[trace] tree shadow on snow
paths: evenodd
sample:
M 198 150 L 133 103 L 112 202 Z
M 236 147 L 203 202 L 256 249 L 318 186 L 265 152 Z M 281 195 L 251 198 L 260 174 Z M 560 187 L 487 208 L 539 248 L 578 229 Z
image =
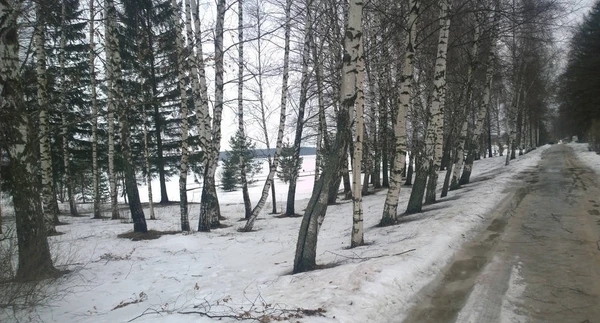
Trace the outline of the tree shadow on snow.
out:
M 145 233 L 139 232 L 135 232 L 131 231 L 117 235 L 118 238 L 130 239 L 131 241 L 152 240 L 157 239 L 164 235 L 173 235 L 181 233 L 181 231 L 165 231 L 149 230 Z

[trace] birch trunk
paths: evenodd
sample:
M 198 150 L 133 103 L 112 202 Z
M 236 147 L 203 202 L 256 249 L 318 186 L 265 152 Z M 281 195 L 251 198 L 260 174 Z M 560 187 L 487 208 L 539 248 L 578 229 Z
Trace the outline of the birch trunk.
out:
M 357 64 L 361 57 L 359 49 L 362 41 L 362 27 L 361 22 L 362 18 L 363 2 L 359 0 L 350 0 L 349 5 L 347 26 L 344 38 L 344 49 L 340 99 L 341 103 L 337 118 L 337 131 L 334 144 L 326 157 L 326 169 L 315 186 L 303 217 L 298 237 L 293 269 L 294 273 L 307 271 L 316 268 L 316 253 L 318 233 L 327 211 L 327 202 L 330 184 L 339 174 L 340 167 L 347 158 L 347 145 L 351 137 L 351 128 L 350 111 L 354 106 L 358 93 L 358 71 Z
M 264 206 L 269 194 L 269 190 L 273 184 L 274 177 L 278 166 L 279 157 L 281 153 L 285 125 L 288 90 L 289 68 L 290 39 L 291 25 L 291 10 L 292 0 L 286 0 L 286 5 L 285 7 L 286 17 L 284 43 L 284 54 L 282 78 L 282 87 L 280 107 L 280 115 L 276 147 L 273 159 L 269 164 L 270 168 L 269 173 L 265 181 L 261 195 L 261 196 L 257 204 L 253 209 L 250 217 L 241 231 L 248 232 L 252 230 L 255 221 Z M 264 128 L 266 132 L 266 125 L 263 125 Z
M 214 177 L 218 163 L 218 158 L 220 142 L 220 126 L 223 100 L 223 64 L 222 55 L 223 21 L 226 8 L 223 0 L 219 1 L 217 7 L 218 15 L 215 42 L 215 69 L 216 73 L 215 84 L 215 93 L 214 122 L 219 128 L 211 130 L 211 119 L 208 104 L 208 94 L 201 34 L 201 28 L 198 7 L 196 0 L 186 0 L 186 13 L 187 33 L 190 44 L 194 40 L 196 52 L 192 56 L 191 64 L 192 86 L 200 145 L 203 151 L 203 163 L 204 167 L 203 182 L 204 180 L 201 196 L 201 204 L 198 231 L 209 232 L 211 227 L 219 226 L 220 210 L 217 197 Z M 195 33 L 191 33 L 192 16 Z M 216 154 L 213 158 L 214 144 L 217 145 Z
M 314 181 L 315 185 L 318 180 L 322 166 L 322 157 L 323 153 L 322 151 L 323 147 L 328 147 L 328 134 L 326 133 L 327 127 L 325 112 L 325 107 L 323 91 L 323 86 L 322 63 L 320 59 L 312 33 L 310 38 L 311 42 L 311 50 L 314 64 L 315 76 L 315 80 L 317 88 L 318 112 L 318 127 L 316 151 Z
M 66 97 L 66 93 L 68 89 L 67 79 L 65 67 L 66 27 L 66 0 L 63 0 L 61 4 L 61 34 L 59 58 L 61 85 L 60 99 L 61 109 L 61 116 L 62 148 L 63 157 L 64 175 L 63 180 L 67 188 L 70 214 L 72 216 L 78 216 L 78 215 L 70 166 L 70 157 L 68 143 L 68 127 L 67 114 L 68 110 Z
M 144 159 L 146 171 L 146 179 L 148 192 L 148 196 L 150 216 L 151 221 L 156 219 L 154 207 L 152 188 L 152 178 L 151 173 L 150 158 L 148 138 L 148 117 L 146 112 L 146 108 L 145 104 L 141 104 L 143 124 L 144 148 Z
M 473 43 L 471 49 L 471 60 L 467 72 L 467 77 L 465 93 L 465 108 L 460 116 L 461 124 L 458 140 L 456 142 L 455 158 L 450 186 L 450 190 L 454 190 L 460 188 L 459 177 L 464 166 L 464 154 L 468 128 L 468 115 L 472 108 L 471 104 L 473 92 L 473 85 L 474 79 L 473 75 L 479 64 L 478 55 L 479 57 L 480 29 L 480 23 L 478 19 L 476 19 L 473 39 Z
M 192 96 L 194 103 L 198 126 L 197 124 L 201 148 L 204 154 L 203 158 L 205 166 L 209 157 L 210 145 L 210 119 L 208 103 L 208 93 L 206 80 L 200 22 L 198 15 L 192 15 L 192 12 L 197 13 L 197 5 L 196 0 L 185 0 L 186 31 L 191 53 L 190 65 L 192 89 Z M 195 51 L 192 45 L 195 44 Z M 194 26 L 192 30 L 192 22 Z
M 42 183 L 41 190 L 43 205 L 43 210 L 48 232 L 56 232 L 54 227 L 58 222 L 58 208 L 53 183 L 53 176 L 50 140 L 50 129 L 48 117 L 47 81 L 46 72 L 45 37 L 45 22 L 43 18 L 44 14 L 41 3 L 36 3 L 36 24 L 34 34 L 36 50 L 37 99 L 39 110 L 39 139 L 40 163 Z
M 440 170 L 443 152 L 444 132 L 444 109 L 446 90 L 446 76 L 447 54 L 450 26 L 451 20 L 449 16 L 450 0 L 441 0 L 440 23 L 441 30 L 439 36 L 437 54 L 434 73 L 434 85 L 431 106 L 429 112 L 431 116 L 431 121 L 428 125 L 427 130 L 427 138 L 429 149 L 429 180 L 425 199 L 427 204 L 436 202 L 436 192 L 438 177 L 438 171 Z
M 18 249 L 18 266 L 16 276 L 16 281 L 32 281 L 56 276 L 58 271 L 53 267 L 52 260 L 47 240 L 45 221 L 39 196 L 36 167 L 38 160 L 36 155 L 37 131 L 34 127 L 35 122 L 32 118 L 28 118 L 29 112 L 23 101 L 23 91 L 20 67 L 17 17 L 21 9 L 19 2 L 0 1 L 0 98 L 0 127 L 4 130 L 8 130 L 4 139 L 8 140 L 9 145 L 7 151 L 10 161 L 11 186 L 20 188 L 13 191 L 13 200 L 15 215 Z
M 244 30 L 243 7 L 243 0 L 238 0 L 238 130 L 243 142 L 245 143 L 246 139 L 244 123 L 244 98 L 243 94 L 244 70 Z M 251 203 L 249 195 L 247 178 L 246 173 L 246 162 L 244 158 L 244 152 L 239 157 L 240 177 L 245 213 L 245 218 L 246 220 L 250 218 L 252 209 Z
M 173 12 L 172 19 L 177 31 L 176 40 L 177 62 L 178 82 L 180 97 L 181 115 L 182 119 L 181 148 L 181 158 L 179 183 L 180 203 L 180 222 L 182 231 L 191 231 L 189 221 L 188 210 L 187 191 L 186 182 L 187 184 L 188 152 L 188 122 L 187 118 L 188 110 L 187 106 L 188 102 L 186 81 L 184 72 L 185 60 L 183 49 L 182 28 L 180 20 L 181 14 L 176 0 L 171 1 Z M 192 43 L 191 38 L 190 39 L 190 44 Z M 188 36 L 190 34 L 188 29 Z
M 116 11 L 113 0 L 106 0 L 107 17 L 110 17 L 110 27 L 107 31 L 110 46 L 106 50 L 110 52 L 110 64 L 112 72 L 112 89 L 115 109 L 118 113 L 119 125 L 121 138 L 121 151 L 123 158 L 123 164 L 125 184 L 125 188 L 132 220 L 134 225 L 134 232 L 147 232 L 147 226 L 142 206 L 140 201 L 135 172 L 132 159 L 130 137 L 129 114 L 129 105 L 122 102 L 123 98 L 121 63 L 121 59 L 119 51 L 119 44 L 116 25 Z
M 224 22 L 226 7 L 226 0 L 217 0 L 217 12 L 214 44 L 215 52 L 214 56 L 215 66 L 215 93 L 211 137 L 212 143 L 208 152 L 208 159 L 206 163 L 204 178 L 204 183 L 202 191 L 199 225 L 198 231 L 210 231 L 210 227 L 215 227 L 220 225 L 220 212 L 214 179 L 217 166 L 220 147 L 221 133 L 221 122 L 223 106 L 223 96 L 224 84 L 223 80 L 224 68 L 223 62 L 224 58 L 223 46 Z
M 490 38 L 490 46 L 487 59 L 487 67 L 485 77 L 485 82 L 482 103 L 477 112 L 477 117 L 471 140 L 471 144 L 478 144 L 482 132 L 486 114 L 488 112 L 490 104 L 492 83 L 495 71 L 494 66 L 497 35 L 499 27 L 499 23 L 500 15 L 497 9 L 493 19 L 492 34 Z M 469 147 L 470 151 L 464 166 L 463 173 L 459 182 L 459 184 L 465 184 L 469 182 L 473 165 L 474 155 L 473 148 Z M 499 9 L 499 2 L 496 1 L 495 7 Z
M 104 28 L 105 32 L 105 60 L 107 84 L 107 112 L 108 134 L 108 173 L 110 190 L 111 206 L 111 219 L 115 220 L 120 218 L 120 215 L 118 211 L 117 198 L 118 197 L 116 171 L 114 162 L 115 156 L 115 120 L 114 115 L 116 98 L 114 97 L 115 93 L 113 88 L 115 83 L 114 78 L 113 54 L 110 35 L 112 27 L 114 18 L 110 12 L 109 7 L 110 3 L 114 6 L 113 0 L 105 0 L 104 10 L 105 24 Z
M 416 24 L 421 4 L 421 0 L 409 0 L 409 6 L 408 35 L 405 41 L 405 50 L 404 61 L 402 67 L 402 75 L 400 81 L 399 102 L 394 123 L 394 143 L 396 156 L 392 168 L 392 172 L 387 193 L 380 225 L 385 226 L 394 224 L 397 220 L 397 209 L 399 196 L 402 183 L 402 169 L 404 168 L 406 156 L 406 114 L 411 108 L 412 85 L 413 81 L 415 49 L 415 44 L 417 28 Z
M 310 77 L 308 67 L 311 50 L 311 40 L 312 26 L 311 11 L 312 1 L 309 0 L 306 5 L 304 25 L 304 40 L 302 60 L 300 97 L 297 118 L 294 145 L 293 158 L 296 163 L 290 178 L 289 183 L 287 198 L 285 216 L 293 216 L 295 213 L 295 197 L 299 168 L 301 167 L 300 162 L 300 153 L 304 123 L 305 108 L 307 104 L 307 100 Z
M 198 8 L 196 0 L 185 0 L 186 11 L 185 9 L 187 37 L 190 44 L 195 43 L 195 52 L 191 46 L 192 58 L 190 61 L 191 65 L 192 94 L 195 108 L 200 145 L 203 151 L 204 181 L 202 190 L 201 201 L 200 216 L 198 230 L 208 232 L 214 223 L 218 223 L 218 219 L 220 212 L 216 193 L 214 177 L 218 160 L 218 146 L 217 149 L 217 160 L 213 160 L 212 153 L 213 148 L 210 122 L 211 121 L 208 104 L 208 92 L 207 87 L 201 35 L 201 29 Z M 220 90 L 222 94 L 222 76 L 223 72 L 222 57 L 222 36 L 224 8 L 222 1 L 218 1 L 218 13 L 217 36 L 215 39 L 215 45 L 217 45 L 217 38 L 220 38 L 221 48 L 215 47 L 215 56 L 218 52 L 221 55 L 219 60 L 215 59 L 215 68 L 220 67 L 220 78 L 215 80 L 215 85 L 220 79 L 221 85 Z M 218 122 L 220 127 L 220 112 L 217 116 L 217 105 L 215 105 L 215 118 L 219 118 Z M 222 110 L 222 95 L 218 108 Z M 220 128 L 218 141 L 220 141 Z M 215 91 L 219 91 L 218 86 Z M 192 22 L 194 26 L 192 30 Z M 220 27 L 220 34 L 218 31 Z M 217 221 L 213 220 L 215 217 Z
M 351 234 L 351 242 L 350 247 L 353 248 L 364 244 L 364 237 L 363 218 L 361 176 L 365 130 L 364 127 L 364 95 L 363 84 L 365 67 L 362 34 L 362 19 L 358 19 L 357 24 L 349 25 L 348 31 L 353 28 L 359 39 L 357 44 L 355 68 L 357 69 L 356 76 L 354 87 L 356 99 L 355 107 L 356 111 L 355 116 L 356 124 L 354 145 L 352 171 L 352 184 L 353 218 L 353 222 Z M 361 9 L 361 18 L 362 16 L 362 7 Z
M 89 65 L 90 79 L 92 114 L 92 166 L 93 188 L 93 219 L 101 219 L 100 206 L 99 175 L 98 158 L 98 108 L 96 86 L 95 59 L 95 44 L 94 40 L 95 34 L 95 19 L 94 0 L 90 0 L 90 25 L 89 36 L 90 42 Z
M 365 132 L 365 152 L 362 154 L 366 156 L 366 161 L 365 163 L 366 167 L 365 176 L 363 180 L 362 192 L 363 196 L 368 194 L 369 182 L 373 182 L 372 178 L 375 177 L 374 170 L 374 159 L 373 157 L 379 149 L 377 139 L 377 97 L 375 85 L 376 83 L 373 78 L 370 61 L 365 55 L 364 61 L 365 63 L 365 72 L 367 76 L 369 88 L 369 105 L 370 111 L 368 127 L 369 128 L 368 135 Z M 372 151 L 372 154 L 368 151 Z

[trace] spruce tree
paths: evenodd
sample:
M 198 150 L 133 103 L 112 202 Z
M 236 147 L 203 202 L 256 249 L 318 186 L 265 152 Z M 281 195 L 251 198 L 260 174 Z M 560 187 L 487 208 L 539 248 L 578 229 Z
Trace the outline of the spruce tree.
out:
M 299 172 L 301 168 L 302 162 L 302 157 L 297 158 L 296 160 L 294 152 L 295 148 L 291 146 L 289 142 L 283 143 L 282 152 L 280 157 L 279 168 L 277 174 L 278 178 L 281 179 L 284 183 L 288 183 L 291 179 L 294 176 L 298 177 Z
M 562 102 L 560 110 L 561 118 L 560 122 L 565 136 L 576 134 L 581 138 L 588 136 L 593 137 L 594 126 L 600 122 L 600 98 L 597 93 L 600 88 L 600 43 L 600 1 L 596 1 L 592 9 L 578 28 L 570 41 L 570 50 L 565 71 L 561 78 L 561 98 Z M 600 137 L 594 139 L 600 142 Z M 586 138 L 589 140 L 594 138 Z

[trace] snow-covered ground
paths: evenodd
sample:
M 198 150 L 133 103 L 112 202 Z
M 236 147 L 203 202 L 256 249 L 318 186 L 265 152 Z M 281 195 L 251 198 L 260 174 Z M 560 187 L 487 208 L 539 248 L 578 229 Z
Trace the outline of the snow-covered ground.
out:
M 53 284 L 62 297 L 21 317 L 25 321 L 29 319 L 50 322 L 126 322 L 135 318 L 134 322 L 210 322 L 214 320 L 198 314 L 184 314 L 180 312 L 206 312 L 211 315 L 237 316 L 245 312 L 254 317 L 270 315 L 272 319 L 287 317 L 299 308 L 325 311 L 321 315 L 288 320 L 306 322 L 400 322 L 418 291 L 434 278 L 460 246 L 471 238 L 488 220 L 489 213 L 502 198 L 520 184 L 521 172 L 530 170 L 538 163 L 541 153 L 550 146 L 544 146 L 514 160 L 505 168 L 504 157 L 483 159 L 475 163 L 471 183 L 433 205 L 425 206 L 422 213 L 403 217 L 401 224 L 389 227 L 375 227 L 381 216 L 385 194 L 384 190 L 364 197 L 365 237 L 367 245 L 348 250 L 352 220 L 351 205 L 347 200 L 329 208 L 319 236 L 317 262 L 325 268 L 306 273 L 291 275 L 298 231 L 301 218 L 278 218 L 268 213 L 271 209 L 268 205 L 255 225 L 256 232 L 237 233 L 243 211 L 240 192 L 220 192 L 221 210 L 229 227 L 201 233 L 165 235 L 156 240 L 134 241 L 117 238 L 117 234 L 132 230 L 132 224 L 117 221 L 62 217 L 63 221 L 71 224 L 56 228 L 65 234 L 49 239 L 58 264 L 73 271 Z M 159 220 L 147 222 L 150 230 L 179 230 L 178 204 L 155 209 Z M 313 179 L 314 159 L 305 157 L 305 173 L 298 185 L 297 210 L 303 210 L 311 193 Z M 572 144 L 578 155 L 591 155 L 589 163 L 600 173 L 600 156 L 584 151 L 581 145 Z M 277 202 L 285 206 L 286 187 L 277 181 Z M 404 211 L 410 192 L 410 188 L 402 187 L 399 209 Z M 197 226 L 199 206 L 193 203 L 190 207 L 192 227 Z M 259 182 L 251 188 L 252 201 L 256 202 L 263 185 Z M 176 180 L 169 183 L 170 198 L 178 197 Z M 0 316 L 0 322 L 10 322 L 15 318 Z M 192 202 L 198 200 L 200 194 L 191 191 Z
M 598 174 L 600 175 L 600 155 L 594 152 L 588 151 L 588 143 L 569 143 L 568 145 L 573 148 L 577 155 L 577 157 Z

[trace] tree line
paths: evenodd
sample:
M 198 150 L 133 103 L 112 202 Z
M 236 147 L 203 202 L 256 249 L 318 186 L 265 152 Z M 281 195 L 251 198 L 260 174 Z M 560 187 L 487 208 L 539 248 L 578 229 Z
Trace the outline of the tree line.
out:
M 221 225 L 216 176 L 221 144 L 224 110 L 231 109 L 236 115 L 238 129 L 229 143 L 239 151 L 226 162 L 242 192 L 246 223 L 239 231 L 251 232 L 270 195 L 274 214 L 276 210 L 274 176 L 285 171 L 285 182 L 289 185 L 285 215 L 295 215 L 295 193 L 301 161 L 300 146 L 309 143 L 317 146 L 313 194 L 302 217 L 293 272 L 314 269 L 318 233 L 329 205 L 336 202 L 340 186 L 353 205 L 352 248 L 364 244 L 362 197 L 376 190 L 387 189 L 380 226 L 397 224 L 400 214 L 398 202 L 402 185 L 413 185 L 406 213 L 420 212 L 423 205 L 437 201 L 439 171 L 447 170 L 440 196 L 469 182 L 474 159 L 506 154 L 506 162 L 549 140 L 551 95 L 558 56 L 550 26 L 564 11 L 564 4 L 556 0 L 405 0 L 401 1 L 263 0 L 216 1 L 212 6 L 193 0 L 60 0 L 0 0 L 0 152 L 9 162 L 2 168 L 3 190 L 11 193 L 15 210 L 19 250 L 18 280 L 31 280 L 55 275 L 46 238 L 58 223 L 58 200 L 68 202 L 70 215 L 78 215 L 77 203 L 91 200 L 94 218 L 100 219 L 105 205 L 112 218 L 119 219 L 118 196 L 120 189 L 128 205 L 135 233 L 149 230 L 138 190 L 140 179 L 148 184 L 150 218 L 155 218 L 151 182 L 158 176 L 162 205 L 170 202 L 166 187 L 167 177 L 178 177 L 181 231 L 192 231 L 188 213 L 187 176 L 191 171 L 203 180 L 197 231 L 207 232 Z M 269 170 L 258 201 L 251 202 L 247 185 L 256 167 L 246 152 L 256 144 L 267 147 Z

